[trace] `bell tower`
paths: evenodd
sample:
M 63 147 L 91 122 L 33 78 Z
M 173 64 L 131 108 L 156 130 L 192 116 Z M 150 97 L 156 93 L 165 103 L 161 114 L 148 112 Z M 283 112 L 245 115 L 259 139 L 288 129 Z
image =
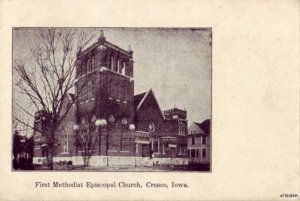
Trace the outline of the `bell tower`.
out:
M 102 30 L 100 33 L 98 39 L 95 43 L 85 49 L 78 52 L 76 66 L 76 79 L 77 111 L 77 118 L 78 124 L 84 124 L 90 122 L 92 118 L 103 119 L 107 120 L 107 133 L 110 137 L 101 141 L 111 140 L 101 147 L 102 150 L 104 146 L 112 153 L 122 151 L 129 149 L 129 144 L 128 139 L 124 145 L 123 142 L 118 143 L 118 141 L 122 141 L 122 133 L 129 131 L 129 126 L 133 121 L 134 113 L 133 102 L 134 90 L 133 67 L 133 52 L 131 49 L 125 50 L 107 41 Z

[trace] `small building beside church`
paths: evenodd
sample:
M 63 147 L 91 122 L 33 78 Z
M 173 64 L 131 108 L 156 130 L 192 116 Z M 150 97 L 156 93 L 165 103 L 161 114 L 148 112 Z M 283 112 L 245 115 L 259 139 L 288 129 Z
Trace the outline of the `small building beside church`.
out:
M 188 131 L 188 153 L 189 163 L 191 164 L 210 165 L 211 145 L 210 124 L 210 120 L 208 119 L 200 123 L 196 122 L 194 122 L 189 126 Z

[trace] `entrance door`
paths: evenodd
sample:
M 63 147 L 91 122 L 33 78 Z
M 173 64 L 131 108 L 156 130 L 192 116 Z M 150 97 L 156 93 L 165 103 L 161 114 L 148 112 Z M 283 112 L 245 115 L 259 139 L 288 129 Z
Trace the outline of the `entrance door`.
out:
M 175 148 L 171 147 L 170 150 L 171 154 L 171 158 L 175 158 L 176 157 L 176 153 Z
M 142 157 L 148 157 L 149 156 L 148 149 L 149 146 L 146 144 L 142 144 L 141 149 Z
M 42 146 L 42 157 L 48 157 L 48 150 L 47 146 Z

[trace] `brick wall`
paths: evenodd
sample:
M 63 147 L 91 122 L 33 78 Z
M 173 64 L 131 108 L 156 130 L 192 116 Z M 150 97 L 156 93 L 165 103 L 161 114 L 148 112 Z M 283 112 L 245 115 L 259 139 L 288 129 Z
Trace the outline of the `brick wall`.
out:
M 161 158 L 170 157 L 178 157 L 180 158 L 187 157 L 186 152 L 187 154 L 187 137 L 178 135 L 179 133 L 179 124 L 180 124 L 178 119 L 165 119 L 162 114 L 159 107 L 157 102 L 151 89 L 149 93 L 138 110 L 136 111 L 135 118 L 135 123 L 137 126 L 137 130 L 145 131 L 149 131 L 149 125 L 152 121 L 155 126 L 155 131 L 151 133 L 150 145 L 150 149 L 154 154 L 155 157 L 163 157 Z M 169 136 L 177 138 L 174 142 L 169 142 L 161 140 L 163 136 Z M 169 144 L 177 145 L 175 147 L 170 147 Z M 186 122 L 182 123 L 182 125 L 186 127 Z M 153 150 L 152 147 L 152 139 L 153 141 Z

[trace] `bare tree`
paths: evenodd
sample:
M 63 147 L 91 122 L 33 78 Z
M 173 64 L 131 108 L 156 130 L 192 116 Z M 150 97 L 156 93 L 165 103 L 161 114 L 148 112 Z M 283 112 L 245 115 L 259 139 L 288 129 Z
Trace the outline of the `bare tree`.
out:
M 93 117 L 90 122 L 85 123 L 80 126 L 75 124 L 73 128 L 76 133 L 76 138 L 77 138 L 76 142 L 79 143 L 75 146 L 79 146 L 81 150 L 80 149 L 83 158 L 84 164 L 84 165 L 88 167 L 91 156 L 94 155 L 97 142 L 99 143 L 99 151 L 100 153 L 101 137 L 104 131 L 106 132 L 107 121 L 104 119 L 96 119 L 96 117 Z M 99 131 L 100 128 L 100 133 Z
M 95 153 L 95 149 L 98 135 L 100 137 L 98 134 L 98 128 L 91 124 L 87 124 L 85 125 L 80 127 L 76 132 L 77 143 L 76 146 L 78 146 L 80 149 L 79 153 L 80 152 L 82 156 L 84 166 L 88 166 L 91 156 Z
M 13 66 L 17 76 L 15 83 L 14 91 L 27 98 L 31 107 L 19 104 L 14 104 L 17 106 L 27 114 L 34 118 L 34 112 L 43 110 L 47 115 L 46 134 L 48 145 L 50 168 L 53 169 L 53 150 L 55 138 L 55 134 L 59 126 L 66 116 L 72 104 L 68 104 L 67 108 L 63 108 L 64 101 L 74 84 L 75 80 L 76 58 L 76 54 L 87 46 L 88 43 L 95 37 L 95 33 L 91 29 L 90 31 L 72 28 L 49 28 L 36 30 L 31 36 L 31 40 L 28 40 L 28 47 L 30 47 L 30 62 L 26 62 L 26 59 L 22 58 L 15 58 Z M 14 114 L 14 119 L 29 126 L 22 118 Z M 77 98 L 75 95 L 75 101 Z M 30 126 L 34 129 L 34 126 Z

